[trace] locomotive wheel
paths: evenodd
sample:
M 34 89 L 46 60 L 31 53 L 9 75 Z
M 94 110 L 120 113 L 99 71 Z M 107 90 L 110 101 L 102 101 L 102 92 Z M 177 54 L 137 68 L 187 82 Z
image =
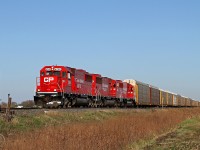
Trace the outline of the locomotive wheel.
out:
M 35 100 L 35 105 L 41 108 L 45 108 L 46 104 L 43 100 L 39 99 L 36 101 Z
M 88 107 L 93 107 L 93 102 L 90 98 L 89 102 Z
M 100 107 L 104 107 L 104 105 L 105 105 L 103 100 L 101 100 L 100 105 Z
M 95 103 L 94 101 L 93 106 L 95 108 L 99 107 L 98 106 L 98 103 Z
M 72 106 L 72 102 L 68 101 L 70 102 L 67 102 L 66 107 L 67 108 L 71 108 Z
M 64 102 L 63 108 L 68 108 L 69 106 L 68 107 L 69 103 L 68 99 L 65 99 L 65 104 Z
M 63 107 L 64 108 L 66 108 L 64 109 L 68 108 L 68 103 L 70 102 L 68 102 L 64 104 Z
M 47 108 L 46 102 L 45 104 L 43 101 L 42 106 L 42 108 Z
M 118 102 L 116 100 L 114 103 L 114 107 L 118 108 Z
M 77 100 L 75 99 L 74 98 L 71 102 L 71 106 L 74 106 L 76 104 Z
M 61 109 L 64 107 L 61 105 L 60 105 L 56 108 Z
M 102 108 L 103 106 L 102 107 L 103 103 L 101 101 L 98 105 L 98 108 Z

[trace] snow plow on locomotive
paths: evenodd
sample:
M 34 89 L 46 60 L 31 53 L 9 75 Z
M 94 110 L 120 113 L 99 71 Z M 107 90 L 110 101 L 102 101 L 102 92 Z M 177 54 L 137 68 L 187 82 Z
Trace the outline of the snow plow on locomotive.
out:
M 40 71 L 40 76 L 36 80 L 36 93 L 34 97 L 35 104 L 44 107 L 49 103 L 53 103 L 54 102 L 58 104 L 56 107 L 65 107 L 63 108 L 80 106 L 93 107 L 104 107 L 108 106 L 113 107 L 113 106 L 122 107 L 126 107 L 130 106 L 131 107 L 135 105 L 134 92 L 134 87 L 130 84 L 126 82 L 122 82 L 121 80 L 114 80 L 110 78 L 104 77 L 98 74 L 91 74 L 82 69 L 78 69 L 62 66 L 44 66 Z

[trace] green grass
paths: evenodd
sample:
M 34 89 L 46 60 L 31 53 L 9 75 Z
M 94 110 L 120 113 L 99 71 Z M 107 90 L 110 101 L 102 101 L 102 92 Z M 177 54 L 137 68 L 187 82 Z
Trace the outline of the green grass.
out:
M 149 141 L 146 141 L 141 144 L 139 144 L 139 149 L 150 150 L 178 150 L 180 149 L 185 150 L 200 149 L 200 117 L 196 117 L 198 118 L 194 118 L 183 121 L 175 130 L 171 132 L 159 137 Z
M 1 118 L 0 119 L 0 134 L 6 135 L 7 134 L 15 132 L 21 132 L 44 127 L 49 126 L 61 125 L 64 124 L 74 122 L 82 122 L 95 121 L 99 121 L 107 119 L 121 114 L 120 112 L 108 110 L 104 111 L 103 110 L 101 111 L 95 111 L 77 112 L 79 113 L 71 112 L 70 113 L 64 112 L 50 111 L 46 114 L 32 115 L 23 115 L 15 116 L 10 123 L 6 122 Z

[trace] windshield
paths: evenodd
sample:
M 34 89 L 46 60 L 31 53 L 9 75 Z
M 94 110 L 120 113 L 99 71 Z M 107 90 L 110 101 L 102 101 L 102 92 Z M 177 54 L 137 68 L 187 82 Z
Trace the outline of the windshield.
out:
M 60 71 L 52 71 L 54 72 L 50 71 L 47 71 L 46 74 L 46 76 L 52 76 L 52 75 L 56 76 L 60 76 L 61 72 L 60 74 Z
M 53 75 L 58 76 L 62 75 L 61 74 L 60 71 L 55 71 L 54 70 Z

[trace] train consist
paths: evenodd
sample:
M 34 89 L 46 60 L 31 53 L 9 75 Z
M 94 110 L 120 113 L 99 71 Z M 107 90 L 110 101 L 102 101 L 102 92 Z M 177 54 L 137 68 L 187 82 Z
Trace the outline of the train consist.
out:
M 136 105 L 143 106 L 156 106 L 175 107 L 189 107 L 193 106 L 196 107 L 200 106 L 200 102 L 198 101 L 193 100 L 187 97 L 183 96 L 167 91 L 163 90 L 153 86 L 137 81 L 130 79 L 123 81 L 129 83 L 134 86 L 135 93 L 135 97 L 134 97 L 136 104 Z
M 36 80 L 36 93 L 34 99 L 35 104 L 45 107 L 50 103 L 58 103 L 57 107 L 63 108 L 72 107 L 77 107 L 81 106 L 86 107 L 125 107 L 148 106 L 168 106 L 181 107 L 200 106 L 200 102 L 191 99 L 180 95 L 165 91 L 150 85 L 138 81 L 132 80 L 117 80 L 106 77 L 103 77 L 99 74 L 91 74 L 84 70 L 63 66 L 44 66 L 40 71 L 40 76 Z

